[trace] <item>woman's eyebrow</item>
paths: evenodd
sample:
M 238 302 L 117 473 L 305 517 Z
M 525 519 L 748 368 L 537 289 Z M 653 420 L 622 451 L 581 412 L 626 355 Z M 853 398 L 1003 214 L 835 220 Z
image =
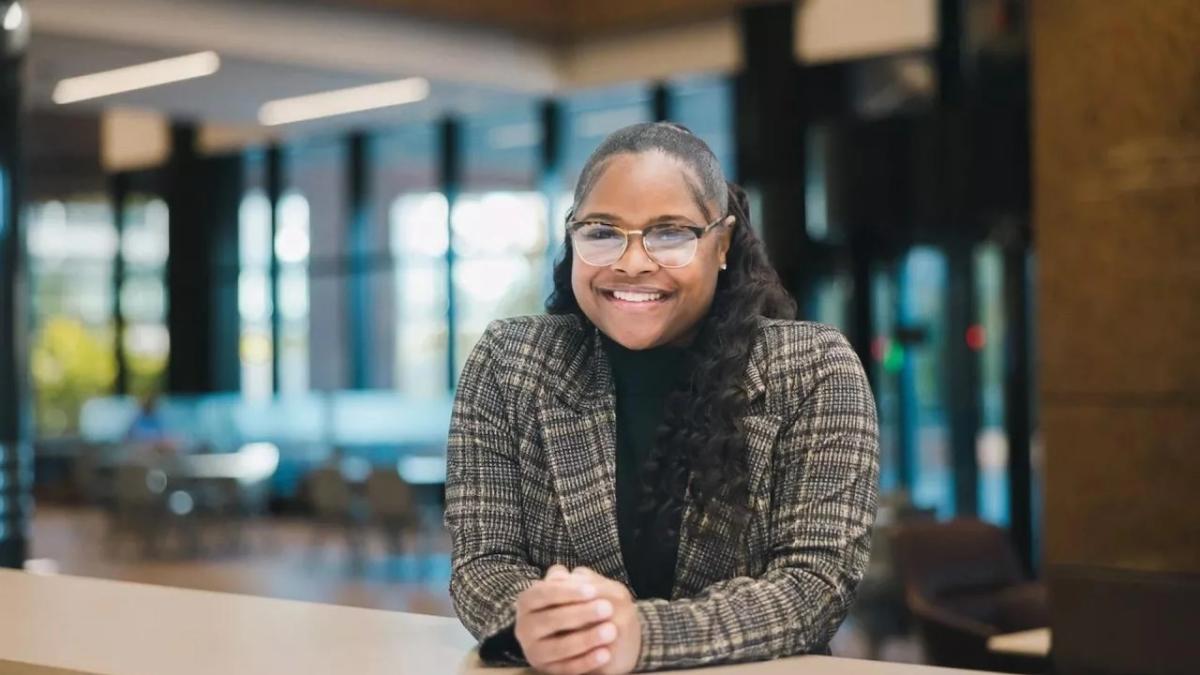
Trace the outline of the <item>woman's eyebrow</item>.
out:
M 612 214 L 600 212 L 593 212 L 581 217 L 574 219 L 577 222 L 600 221 L 604 221 L 610 223 L 622 222 L 622 219 L 618 216 Z
M 577 219 L 576 222 L 602 221 L 611 224 L 623 224 L 626 222 L 618 216 L 606 213 L 590 213 L 585 216 Z M 676 222 L 680 221 L 693 224 L 694 218 L 676 214 L 664 214 L 653 217 L 645 223 L 647 226 L 666 222 Z

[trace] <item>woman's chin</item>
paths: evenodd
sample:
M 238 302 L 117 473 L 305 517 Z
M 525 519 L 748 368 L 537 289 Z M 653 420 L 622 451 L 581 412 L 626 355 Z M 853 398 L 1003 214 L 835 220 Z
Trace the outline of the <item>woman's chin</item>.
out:
M 621 346 L 631 350 L 645 350 L 667 343 L 661 331 L 639 331 L 626 328 L 619 328 L 613 331 L 608 330 L 604 331 L 608 337 Z

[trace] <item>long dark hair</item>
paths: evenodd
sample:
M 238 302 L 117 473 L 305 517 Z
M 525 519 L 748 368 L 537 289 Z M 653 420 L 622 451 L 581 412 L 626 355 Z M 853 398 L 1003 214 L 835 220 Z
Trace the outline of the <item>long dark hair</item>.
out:
M 631 125 L 613 133 L 596 149 L 583 168 L 575 190 L 574 204 L 577 208 L 613 156 L 658 151 L 675 159 L 695 173 L 687 181 L 703 200 L 736 217 L 726 261 L 727 269 L 719 273 L 713 301 L 688 351 L 690 376 L 667 397 L 663 420 L 657 432 L 655 448 L 644 468 L 639 513 L 640 532 L 652 521 L 675 538 L 690 477 L 692 493 L 698 516 L 706 512 L 719 501 L 731 507 L 742 525 L 748 517 L 748 468 L 745 463 L 745 437 L 737 422 L 749 405 L 742 381 L 761 317 L 793 319 L 796 315 L 796 304 L 784 289 L 750 223 L 747 196 L 739 186 L 725 180 L 719 163 L 709 146 L 682 125 L 662 122 Z M 585 325 L 591 325 L 576 301 L 571 284 L 573 253 L 567 236 L 562 256 L 553 269 L 554 288 L 545 305 L 549 314 L 576 314 Z

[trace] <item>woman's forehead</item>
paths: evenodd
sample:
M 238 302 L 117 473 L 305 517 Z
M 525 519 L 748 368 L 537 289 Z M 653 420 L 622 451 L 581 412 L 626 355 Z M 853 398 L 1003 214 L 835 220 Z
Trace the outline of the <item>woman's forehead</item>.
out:
M 632 218 L 647 219 L 670 214 L 685 215 L 694 219 L 710 220 L 715 206 L 707 201 L 693 171 L 683 162 L 662 153 L 647 152 L 636 154 L 625 154 L 614 156 L 601 167 L 595 180 L 579 205 L 579 216 L 585 216 L 588 211 L 602 211 Z

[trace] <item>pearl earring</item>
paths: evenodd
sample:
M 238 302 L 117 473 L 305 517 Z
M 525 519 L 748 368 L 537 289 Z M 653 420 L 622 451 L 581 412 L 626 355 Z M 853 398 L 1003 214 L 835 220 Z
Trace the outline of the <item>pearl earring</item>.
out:
M 720 266 L 721 271 L 722 270 L 726 270 L 727 269 L 727 265 L 726 263 L 722 263 Z

